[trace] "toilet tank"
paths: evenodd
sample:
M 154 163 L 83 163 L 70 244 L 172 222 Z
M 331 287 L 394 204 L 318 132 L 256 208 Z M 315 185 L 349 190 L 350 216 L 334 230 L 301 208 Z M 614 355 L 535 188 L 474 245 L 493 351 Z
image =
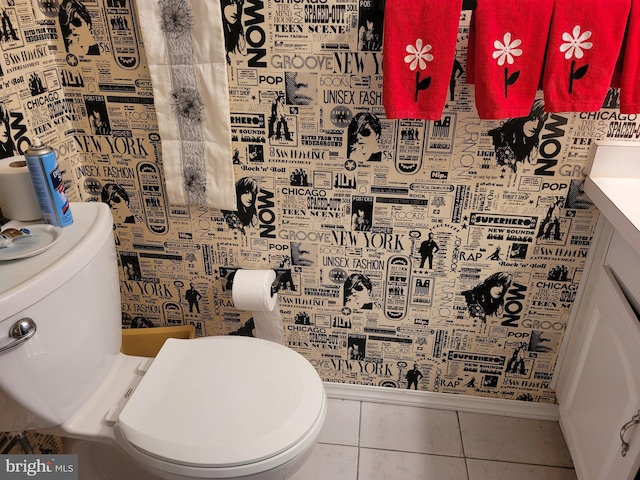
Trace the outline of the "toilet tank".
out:
M 113 233 L 113 220 L 109 207 L 101 202 L 88 203 L 71 203 L 74 220 L 72 225 L 63 229 L 58 239 L 45 251 L 32 257 L 0 262 L 0 349 L 13 339 L 8 335 L 15 322 L 24 318 L 32 319 L 37 327 L 34 335 L 16 347 L 0 352 L 0 432 L 43 428 L 58 425 L 69 418 L 91 395 L 109 371 L 121 347 L 121 312 L 118 268 Z

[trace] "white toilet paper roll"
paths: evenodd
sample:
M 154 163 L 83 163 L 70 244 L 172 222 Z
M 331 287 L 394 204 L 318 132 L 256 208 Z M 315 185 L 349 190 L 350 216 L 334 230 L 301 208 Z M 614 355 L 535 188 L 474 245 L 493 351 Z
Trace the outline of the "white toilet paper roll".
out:
M 24 156 L 14 156 L 0 160 L 0 208 L 5 217 L 13 220 L 24 221 L 29 221 L 39 219 L 43 217 L 34 189 Z
M 257 337 L 275 342 L 284 345 L 284 330 L 282 320 L 277 302 L 277 293 L 272 296 L 270 288 L 276 277 L 274 270 L 245 270 L 241 269 L 236 272 L 233 281 L 232 296 L 235 308 L 242 310 L 251 310 L 253 314 L 254 324 Z

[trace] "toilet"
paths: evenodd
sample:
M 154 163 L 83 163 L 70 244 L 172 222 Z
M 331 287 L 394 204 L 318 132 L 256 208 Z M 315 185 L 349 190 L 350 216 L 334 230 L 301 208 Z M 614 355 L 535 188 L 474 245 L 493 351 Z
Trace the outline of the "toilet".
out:
M 71 203 L 74 225 L 54 232 L 38 254 L 0 263 L 0 432 L 35 431 L 63 436 L 65 452 L 79 454 L 79 478 L 96 480 L 209 479 L 229 479 L 282 480 L 290 477 L 308 458 L 325 420 L 327 403 L 323 384 L 313 366 L 296 351 L 263 339 L 235 336 L 219 336 L 190 339 L 168 339 L 154 358 L 121 354 L 121 317 L 120 286 L 110 210 L 105 203 Z M 128 282 L 139 287 L 143 304 L 144 282 Z

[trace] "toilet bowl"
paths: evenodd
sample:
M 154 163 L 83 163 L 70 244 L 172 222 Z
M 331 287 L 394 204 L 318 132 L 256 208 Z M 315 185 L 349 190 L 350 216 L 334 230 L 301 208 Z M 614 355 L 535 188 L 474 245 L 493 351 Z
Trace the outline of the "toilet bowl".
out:
M 227 336 L 167 340 L 154 359 L 121 354 L 119 281 L 110 210 L 102 203 L 71 204 L 75 220 L 44 253 L 3 263 L 0 284 L 0 347 L 12 345 L 0 352 L 0 431 L 36 430 L 65 437 L 65 453 L 79 454 L 79 479 L 219 479 L 223 478 L 275 480 L 288 478 L 305 462 L 317 440 L 326 415 L 326 396 L 321 380 L 312 365 L 295 351 L 269 341 L 249 337 Z M 31 337 L 16 344 L 8 332 L 27 317 L 38 327 Z

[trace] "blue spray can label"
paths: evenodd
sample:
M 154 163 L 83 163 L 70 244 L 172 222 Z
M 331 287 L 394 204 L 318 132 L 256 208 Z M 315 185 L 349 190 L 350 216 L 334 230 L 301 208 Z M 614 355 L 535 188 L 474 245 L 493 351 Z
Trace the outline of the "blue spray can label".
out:
M 40 139 L 36 138 L 25 154 L 28 168 L 43 215 L 45 223 L 65 228 L 73 223 L 73 218 L 68 199 L 65 193 L 65 187 L 59 167 L 56 150 L 41 144 Z

